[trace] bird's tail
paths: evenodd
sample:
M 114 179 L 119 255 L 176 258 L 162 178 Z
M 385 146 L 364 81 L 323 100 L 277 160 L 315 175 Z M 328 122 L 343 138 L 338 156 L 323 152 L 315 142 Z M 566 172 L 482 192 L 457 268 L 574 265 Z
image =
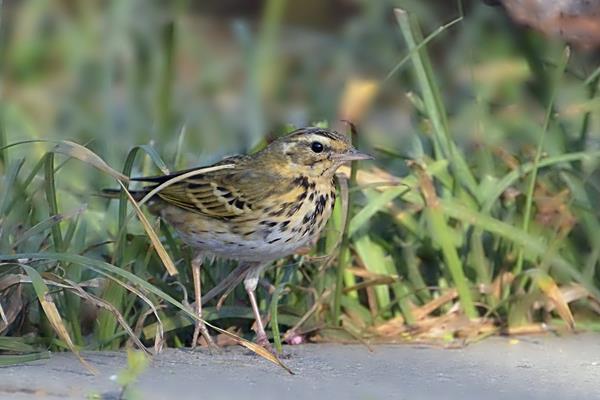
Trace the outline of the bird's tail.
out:
M 109 188 L 101 190 L 101 196 L 112 199 L 118 198 L 121 195 L 122 191 L 121 189 L 116 189 Z M 144 189 L 140 190 L 131 190 L 130 193 L 132 196 L 136 201 L 140 201 L 148 192 L 148 190 L 142 190 Z

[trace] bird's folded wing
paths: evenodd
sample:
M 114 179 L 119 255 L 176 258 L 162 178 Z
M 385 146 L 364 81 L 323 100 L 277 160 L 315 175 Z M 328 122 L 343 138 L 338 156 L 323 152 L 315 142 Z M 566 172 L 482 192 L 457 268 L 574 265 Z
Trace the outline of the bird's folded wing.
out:
M 166 202 L 188 210 L 212 217 L 231 217 L 249 214 L 260 208 L 265 199 L 282 189 L 272 183 L 273 179 L 266 174 L 235 169 L 189 178 L 169 186 L 159 192 L 158 196 Z

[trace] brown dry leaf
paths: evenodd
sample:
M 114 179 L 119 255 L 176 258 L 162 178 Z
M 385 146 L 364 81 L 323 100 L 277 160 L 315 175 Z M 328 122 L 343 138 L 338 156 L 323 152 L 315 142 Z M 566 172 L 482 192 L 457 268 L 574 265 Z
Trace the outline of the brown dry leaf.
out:
M 0 290 L 0 333 L 7 329 L 15 320 L 23 308 L 22 291 L 22 286 L 17 286 L 13 288 L 8 288 L 5 290 Z M 0 282 L 0 287 L 3 285 Z
M 586 288 L 579 284 L 574 283 L 569 285 L 561 286 L 560 289 L 563 298 L 564 298 L 565 302 L 570 303 L 581 299 L 586 298 L 591 295 Z
M 479 318 L 474 320 L 469 319 L 462 313 L 454 312 L 439 317 L 431 318 L 426 318 L 417 328 L 421 331 L 415 336 L 422 341 L 428 341 L 439 342 L 446 346 L 464 345 L 465 342 L 473 341 L 490 330 L 495 328 L 494 321 L 490 319 Z
M 360 121 L 367 111 L 372 103 L 378 91 L 379 87 L 377 81 L 373 80 L 352 79 L 347 84 L 343 94 L 339 112 L 340 119 L 351 121 L 354 123 Z
M 548 35 L 559 36 L 584 48 L 591 48 L 600 46 L 600 2 L 593 0 L 584 1 L 574 0 L 551 1 L 545 0 L 503 0 L 500 1 L 513 19 L 519 23 L 530 26 Z
M 379 336 L 384 337 L 392 337 L 401 336 L 405 333 L 410 329 L 405 323 L 405 319 L 401 316 L 397 316 L 397 317 L 376 326 L 372 330 L 372 332 Z
M 554 280 L 549 275 L 540 272 L 534 275 L 534 279 L 537 285 L 547 297 L 552 301 L 556 308 L 556 311 L 566 324 L 569 330 L 573 330 L 575 325 L 575 321 L 567 302 L 561 291 Z
M 554 193 L 544 185 L 538 184 L 535 189 L 534 198 L 537 210 L 536 217 L 537 222 L 547 227 L 554 228 L 563 235 L 569 232 L 578 221 L 568 206 L 571 198 L 571 193 L 568 189 L 564 189 L 557 193 Z
M 406 341 L 429 344 L 440 345 L 447 347 L 462 346 L 466 342 L 475 340 L 482 335 L 495 329 L 494 321 L 490 319 L 483 319 L 471 320 L 461 313 L 453 312 L 440 316 L 430 317 L 426 317 L 409 326 L 405 324 L 401 317 L 391 320 L 374 327 L 371 331 L 379 342 L 392 341 Z

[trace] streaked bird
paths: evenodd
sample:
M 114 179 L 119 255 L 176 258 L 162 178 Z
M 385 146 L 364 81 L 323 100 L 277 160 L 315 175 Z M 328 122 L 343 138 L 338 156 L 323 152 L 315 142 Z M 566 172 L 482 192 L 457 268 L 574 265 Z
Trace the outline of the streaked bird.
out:
M 339 167 L 347 162 L 373 158 L 356 150 L 351 144 L 347 136 L 328 129 L 306 127 L 295 131 L 274 141 L 261 151 L 254 154 L 226 158 L 210 167 L 224 167 L 208 172 L 201 172 L 209 167 L 197 168 L 199 174 L 193 174 L 194 169 L 163 176 L 134 178 L 133 180 L 148 182 L 148 186 L 134 194 L 139 198 L 168 181 L 178 177 L 192 174 L 159 190 L 150 201 L 150 210 L 169 223 L 176 231 L 181 239 L 195 250 L 192 266 L 195 294 L 195 312 L 202 317 L 202 303 L 243 281 L 256 321 L 257 343 L 271 350 L 257 303 L 255 292 L 261 271 L 273 261 L 292 254 L 315 243 L 331 215 L 336 197 L 334 174 Z M 239 265 L 229 277 L 208 293 L 202 302 L 200 274 L 203 261 L 207 256 L 239 261 Z M 210 345 L 214 345 L 205 325 L 197 321 L 192 346 L 196 345 L 200 333 Z

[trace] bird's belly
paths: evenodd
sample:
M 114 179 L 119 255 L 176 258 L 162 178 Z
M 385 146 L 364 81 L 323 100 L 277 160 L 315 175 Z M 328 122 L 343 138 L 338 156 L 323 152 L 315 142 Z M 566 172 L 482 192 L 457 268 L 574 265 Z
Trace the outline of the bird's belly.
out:
M 278 259 L 294 253 L 300 248 L 307 246 L 310 242 L 311 238 L 307 237 L 303 238 L 295 238 L 287 242 L 279 243 L 270 243 L 262 239 L 254 239 L 232 234 L 204 234 L 200 236 L 181 233 L 179 234 L 185 242 L 192 247 L 202 252 L 226 259 L 232 259 L 242 261 L 269 261 Z

